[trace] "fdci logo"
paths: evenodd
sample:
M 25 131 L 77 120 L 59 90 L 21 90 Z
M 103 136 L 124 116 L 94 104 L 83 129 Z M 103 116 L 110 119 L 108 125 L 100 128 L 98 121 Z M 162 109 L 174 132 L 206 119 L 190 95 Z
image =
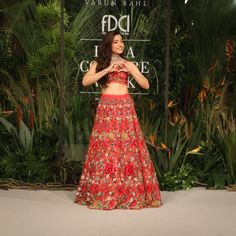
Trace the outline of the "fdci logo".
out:
M 118 18 L 113 15 L 104 15 L 101 22 L 102 24 L 102 34 L 104 34 L 107 32 L 115 30 L 118 28 L 121 33 L 121 34 L 128 35 L 130 31 L 130 16 L 128 15 L 124 15 L 119 18 Z

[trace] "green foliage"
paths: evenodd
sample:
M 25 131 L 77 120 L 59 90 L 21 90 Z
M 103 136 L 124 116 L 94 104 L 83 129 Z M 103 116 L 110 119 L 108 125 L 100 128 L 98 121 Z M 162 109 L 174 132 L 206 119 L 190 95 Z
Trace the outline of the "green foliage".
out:
M 51 134 L 39 133 L 36 134 L 29 130 L 29 129 L 21 120 L 19 127 L 14 126 L 4 118 L 0 116 L 0 122 L 2 126 L 1 138 L 3 138 L 0 147 L 0 152 L 2 156 L 0 159 L 0 172 L 3 179 L 7 179 L 11 178 L 16 179 L 20 179 L 26 182 L 43 182 L 43 183 L 55 181 L 57 177 L 55 162 L 56 148 L 57 139 L 52 139 L 53 137 Z M 11 139 L 11 142 L 7 141 Z
M 40 22 L 44 27 L 48 28 L 48 26 L 53 26 L 58 25 L 58 23 L 60 20 L 60 5 L 59 1 L 50 1 L 46 4 L 38 4 L 36 8 L 36 14 L 35 18 L 39 20 L 37 21 Z
M 92 112 L 93 107 L 91 105 L 95 99 L 93 95 L 89 96 L 81 94 L 72 96 L 68 102 L 67 107 L 67 112 L 65 118 L 65 143 L 67 151 L 67 158 L 79 161 L 84 160 L 87 149 L 87 145 L 88 145 L 93 123 L 93 117 L 87 115 L 95 112 Z
M 236 125 L 235 120 L 234 118 L 225 116 L 224 112 L 221 117 L 221 121 L 219 124 L 219 121 L 217 126 L 218 130 L 218 133 L 213 136 L 212 139 L 218 151 L 225 169 L 228 169 L 228 171 L 233 181 L 236 182 L 236 154 L 235 156 L 236 150 Z
M 184 189 L 184 190 L 192 188 L 194 186 L 198 179 L 197 178 L 193 173 L 193 171 L 192 167 L 188 164 L 186 165 L 185 165 L 180 169 L 176 170 L 176 173 L 169 172 L 165 172 L 163 176 L 159 179 L 160 184 L 160 188 L 163 190 L 170 191 L 174 191 Z
M 38 4 L 38 6 L 34 0 L 27 0 L 11 6 L 5 0 L 2 4 L 6 7 L 1 10 L 8 22 L 7 28 L 5 30 L 7 37 L 13 40 L 17 39 L 17 47 L 20 46 L 26 56 L 26 60 L 28 65 L 28 68 L 32 74 L 32 77 L 41 77 L 50 75 L 50 77 L 54 77 L 54 72 L 59 62 L 60 48 L 60 5 L 59 1 L 55 0 L 50 1 L 46 4 Z M 67 60 L 71 59 L 73 55 L 71 47 L 73 47 L 73 37 L 71 32 L 65 32 L 65 56 Z M 65 16 L 64 25 L 68 24 L 68 16 L 65 12 Z
M 207 183 L 208 185 L 208 187 L 218 189 L 224 189 L 226 185 L 227 186 L 233 184 L 233 181 L 231 175 L 226 173 L 226 174 L 218 172 L 213 172 L 215 173 L 210 173 L 208 177 Z
M 160 110 L 158 105 L 160 105 L 153 99 L 144 97 L 136 96 L 138 97 L 134 97 L 135 101 L 136 111 L 139 117 L 139 122 L 142 128 L 144 134 L 147 140 L 148 139 L 149 140 L 151 135 L 156 135 L 160 127 L 161 123 L 161 118 L 160 114 L 161 110 Z
M 17 108 L 24 113 L 22 118 L 28 126 L 29 118 L 29 114 L 31 117 L 31 130 L 21 121 L 22 126 L 31 133 L 31 148 L 25 156 L 20 142 L 18 151 L 14 149 L 18 147 L 12 140 L 21 137 L 23 141 L 23 135 L 18 135 L 18 129 L 14 125 L 14 118 L 9 120 L 7 125 L 13 127 L 15 137 L 9 133 L 5 135 L 5 131 L 1 129 L 0 135 L 4 137 L 8 142 L 2 142 L 0 153 L 4 159 L 1 160 L 2 167 L 1 171 L 5 178 L 17 178 L 32 182 L 40 180 L 40 173 L 42 176 L 42 181 L 55 181 L 59 174 L 59 169 L 56 158 L 57 154 L 58 118 L 58 71 L 60 40 L 59 24 L 60 22 L 60 6 L 59 1 L 51 1 L 46 4 L 40 4 L 36 5 L 35 1 L 28 0 L 15 5 L 4 2 L 5 9 L 1 11 L 4 15 L 9 23 L 6 29 L 10 41 L 14 36 L 14 42 L 17 42 L 17 47 L 21 46 L 26 56 L 26 60 L 16 65 L 24 69 L 15 70 L 13 76 L 11 71 L 1 70 L 4 79 L 1 88 L 1 92 L 6 97 L 14 116 Z M 73 57 L 74 38 L 71 32 L 64 32 L 65 46 L 65 58 L 67 62 Z M 68 16 L 65 12 L 65 24 L 68 24 Z M 39 171 L 40 167 L 43 170 Z
M 191 161 L 195 169 L 200 181 L 208 184 L 208 187 L 223 188 L 227 185 L 235 183 L 235 161 L 236 163 L 235 154 L 236 141 L 235 138 L 235 120 L 229 117 L 218 107 L 218 111 L 214 111 L 214 115 L 211 110 L 208 115 L 209 118 L 205 120 L 203 115 L 210 110 L 206 110 L 200 117 L 203 126 L 199 131 L 197 140 L 199 140 L 202 148 L 201 152 L 203 156 L 203 158 L 197 160 Z M 192 136 L 196 134 L 196 130 L 192 135 Z
M 233 182 L 231 175 L 227 173 L 223 173 L 215 172 L 214 173 L 210 173 L 208 177 L 207 183 L 208 185 L 208 187 L 218 189 L 224 189 L 226 185 L 227 186 L 234 183 Z
M 188 129 L 186 120 L 183 116 L 173 112 L 175 115 L 175 122 L 170 120 L 168 122 L 167 127 L 165 123 L 157 103 L 151 99 L 140 99 L 136 101 L 137 112 L 142 129 L 148 144 L 149 144 L 149 150 L 153 160 L 161 185 L 164 190 L 173 190 L 189 188 L 193 185 L 193 182 L 197 180 L 197 175 L 193 170 L 189 163 L 191 163 L 192 159 L 199 160 L 195 156 L 200 154 L 200 148 L 193 150 L 199 143 L 197 136 L 201 137 L 199 128 L 197 129 L 199 133 L 194 137 L 195 133 L 190 135 Z M 165 126 L 167 129 L 167 139 L 165 139 Z
M 53 44 L 51 45 L 47 45 L 41 48 L 33 55 L 29 58 L 29 60 L 28 65 L 33 77 L 35 77 L 43 75 L 50 75 L 52 72 L 52 67 L 56 59 L 58 60 L 58 48 L 56 47 L 57 46 Z M 51 62 L 51 67 L 48 67 L 48 63 Z
M 225 41 L 231 29 L 232 25 L 232 21 L 235 14 L 235 10 L 233 6 L 233 1 L 229 0 L 225 1 L 217 0 L 202 0 L 200 1 L 192 1 L 187 4 L 183 2 L 179 4 L 182 10 L 182 14 L 189 31 L 194 48 L 195 55 L 196 55 L 200 73 L 201 75 L 201 79 L 205 79 L 208 73 L 209 68 L 214 64 L 216 60 L 221 64 L 224 56 L 224 51 Z
M 59 64 L 60 52 L 60 6 L 59 1 L 51 1 L 45 5 L 46 4 L 40 4 L 36 6 L 35 19 L 34 18 L 35 29 L 37 33 L 39 42 L 37 50 L 29 56 L 28 65 L 33 77 L 52 76 L 56 67 Z M 73 38 L 72 33 L 68 32 L 64 32 L 65 48 L 65 59 L 70 60 L 73 55 L 72 49 L 73 43 Z M 65 19 L 64 23 L 67 24 L 68 22 L 68 16 L 65 12 Z
M 61 169 L 63 173 L 63 182 L 64 184 L 69 183 L 69 184 L 73 183 L 74 184 L 78 184 L 82 171 L 82 162 L 80 161 L 66 161 L 63 165 Z
M 52 169 L 55 168 L 52 164 L 46 162 L 42 162 L 36 159 L 34 160 L 27 160 L 19 161 L 20 157 L 15 154 L 14 155 L 1 158 L 0 163 L 0 168 L 1 180 L 13 179 L 17 180 L 21 180 L 25 182 L 36 183 L 45 183 L 52 182 L 56 181 L 56 176 L 54 172 L 56 171 Z
M 33 21 L 33 16 L 35 12 L 36 4 L 34 0 L 29 0 L 12 3 L 6 0 L 2 0 L 1 3 L 2 7 L 0 11 L 3 15 L 7 24 L 3 24 L 3 28 L 7 38 L 8 38 L 9 42 L 13 43 L 13 45 L 9 45 L 9 49 L 12 54 L 14 51 L 18 51 L 21 46 L 20 54 L 21 52 L 21 57 L 25 55 L 31 55 L 37 48 L 37 35 Z
M 164 153 L 164 152 L 157 154 L 158 161 L 160 168 L 161 169 L 163 173 L 168 172 L 174 172 L 178 167 L 180 163 L 180 162 L 184 160 L 184 152 L 186 149 L 187 139 L 185 135 L 181 131 L 181 127 L 178 123 L 174 125 L 168 124 L 167 130 L 168 134 L 167 143 L 165 141 L 165 130 L 162 125 L 157 143 L 163 143 L 171 150 L 169 151 Z
M 32 151 L 33 137 L 31 132 L 25 124 L 21 121 L 18 129 L 5 119 L 1 117 L 0 118 L 0 122 L 5 128 L 7 132 L 11 135 L 12 139 L 12 147 L 14 147 L 14 152 L 23 157 L 24 155 L 26 159 L 29 157 L 30 157 Z M 1 149 L 2 147 L 5 151 L 7 155 L 12 155 L 12 153 L 10 149 L 7 148 L 9 147 L 2 144 L 1 145 Z

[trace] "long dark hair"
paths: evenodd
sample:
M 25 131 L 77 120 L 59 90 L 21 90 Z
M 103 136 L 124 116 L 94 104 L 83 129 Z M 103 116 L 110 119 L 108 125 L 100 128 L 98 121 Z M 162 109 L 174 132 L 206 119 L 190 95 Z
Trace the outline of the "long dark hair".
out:
M 109 66 L 111 61 L 112 49 L 112 44 L 113 40 L 116 35 L 120 35 L 122 36 L 118 30 L 114 30 L 116 31 L 110 31 L 105 34 L 98 50 L 98 57 L 96 60 L 97 64 L 96 71 L 97 72 L 101 71 Z M 97 82 L 102 86 L 106 86 L 106 84 L 108 79 L 107 76 L 105 76 Z M 119 55 L 122 57 L 123 57 L 123 55 Z

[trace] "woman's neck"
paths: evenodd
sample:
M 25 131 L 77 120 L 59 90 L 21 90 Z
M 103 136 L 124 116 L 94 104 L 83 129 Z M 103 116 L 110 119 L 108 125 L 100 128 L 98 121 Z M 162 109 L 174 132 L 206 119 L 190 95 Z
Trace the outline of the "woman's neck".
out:
M 122 60 L 122 57 L 118 54 L 113 54 L 112 52 L 111 58 L 111 62 L 114 62 Z

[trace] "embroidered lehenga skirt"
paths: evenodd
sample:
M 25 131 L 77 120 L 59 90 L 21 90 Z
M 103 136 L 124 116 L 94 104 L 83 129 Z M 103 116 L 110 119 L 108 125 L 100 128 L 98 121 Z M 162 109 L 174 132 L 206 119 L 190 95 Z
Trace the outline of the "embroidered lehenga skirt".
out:
M 95 209 L 102 209 L 109 210 L 117 208 L 124 209 L 139 209 L 147 207 L 159 207 L 161 204 L 161 199 L 159 187 L 154 167 L 149 155 L 148 151 L 137 117 L 133 100 L 129 94 L 121 95 L 111 95 L 103 94 L 100 99 L 98 106 L 87 154 L 74 202 L 79 204 L 86 205 L 90 208 Z

